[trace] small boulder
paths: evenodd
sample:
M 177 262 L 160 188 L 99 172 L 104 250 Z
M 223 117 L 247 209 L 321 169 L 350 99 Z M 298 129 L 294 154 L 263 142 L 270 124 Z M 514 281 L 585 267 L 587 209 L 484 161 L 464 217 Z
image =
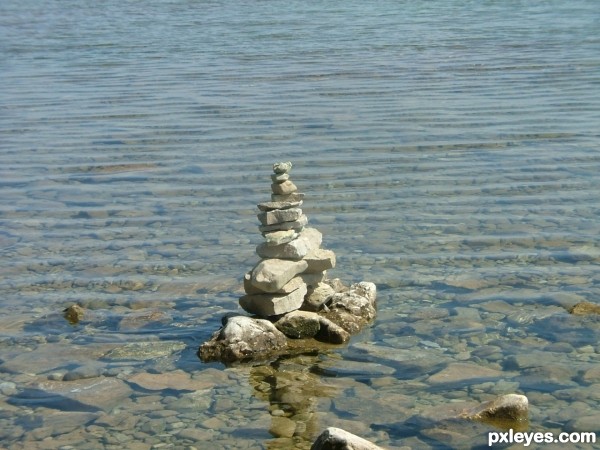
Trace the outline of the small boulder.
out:
M 315 336 L 320 331 L 320 318 L 316 313 L 304 311 L 293 311 L 280 318 L 275 324 L 276 328 L 282 332 L 288 337 L 296 339 L 310 338 Z
M 325 283 L 320 282 L 313 288 L 309 289 L 307 294 L 305 297 L 304 302 L 301 308 L 302 310 L 311 311 L 315 312 L 321 310 L 326 303 L 332 298 L 335 292 L 332 287 Z
M 382 450 L 382 448 L 368 441 L 342 429 L 334 427 L 329 427 L 324 432 L 319 435 L 311 447 L 311 450 Z
M 526 422 L 528 419 L 528 400 L 526 396 L 518 394 L 508 394 L 500 396 L 493 400 L 484 403 L 470 410 L 465 411 L 459 416 L 463 418 L 488 422 L 498 422 L 502 423 L 504 427 L 513 423 Z
M 583 301 L 578 303 L 568 310 L 572 315 L 581 315 L 600 314 L 600 305 L 585 301 Z
M 284 334 L 280 331 L 268 320 L 251 318 L 244 316 L 235 316 L 229 318 L 221 329 L 213 334 L 212 338 L 201 346 L 198 353 L 201 359 L 205 362 L 211 361 L 234 362 L 256 358 L 265 359 L 278 353 L 287 347 L 287 340 Z
M 320 341 L 335 344 L 342 344 L 348 341 L 350 337 L 350 333 L 348 333 L 345 329 L 328 319 L 324 317 L 320 316 L 319 322 L 320 326 L 319 332 L 315 336 L 315 338 Z

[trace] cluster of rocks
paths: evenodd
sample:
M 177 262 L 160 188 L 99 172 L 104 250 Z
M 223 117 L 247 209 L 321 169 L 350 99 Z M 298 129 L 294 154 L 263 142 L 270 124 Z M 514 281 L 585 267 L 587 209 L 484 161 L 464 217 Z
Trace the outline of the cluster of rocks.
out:
M 288 347 L 288 339 L 311 339 L 334 344 L 342 344 L 375 317 L 376 286 L 372 283 L 363 282 L 347 287 L 339 279 L 327 280 L 327 270 L 335 267 L 336 261 L 335 252 L 321 248 L 322 234 L 316 229 L 308 226 L 308 219 L 301 209 L 304 197 L 290 178 L 292 162 L 280 162 L 273 165 L 270 201 L 258 204 L 259 229 L 265 241 L 256 247 L 256 252 L 261 260 L 244 277 L 244 295 L 239 300 L 240 307 L 256 317 L 233 315 L 223 318 L 223 327 L 200 347 L 199 355 L 203 361 L 219 360 L 225 362 L 269 357 L 274 354 L 284 352 Z

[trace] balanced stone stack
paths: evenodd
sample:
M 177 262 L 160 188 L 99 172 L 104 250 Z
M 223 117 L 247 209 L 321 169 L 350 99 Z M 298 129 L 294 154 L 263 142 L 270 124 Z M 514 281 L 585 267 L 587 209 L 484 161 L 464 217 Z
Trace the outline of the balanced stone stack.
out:
M 239 301 L 241 307 L 249 313 L 264 317 L 278 316 L 300 309 L 315 311 L 322 305 L 318 304 L 332 297 L 333 289 L 324 283 L 327 270 L 335 266 L 335 253 L 329 250 L 321 249 L 322 235 L 318 230 L 307 226 L 308 220 L 301 208 L 304 198 L 290 178 L 292 162 L 280 162 L 273 165 L 271 201 L 258 204 L 260 225 L 259 229 L 265 241 L 256 247 L 256 251 L 261 260 L 244 278 L 244 289 L 246 293 Z M 322 290 L 328 290 L 327 294 L 323 296 Z

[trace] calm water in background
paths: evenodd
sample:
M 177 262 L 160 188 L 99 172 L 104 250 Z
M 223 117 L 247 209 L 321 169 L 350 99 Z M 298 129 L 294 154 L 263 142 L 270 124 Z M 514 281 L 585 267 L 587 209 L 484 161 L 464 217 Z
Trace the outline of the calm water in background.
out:
M 253 383 L 252 369 L 200 364 L 194 350 L 218 328 L 223 313 L 236 310 L 242 276 L 257 260 L 253 250 L 260 241 L 255 204 L 268 199 L 272 162 L 293 160 L 292 180 L 308 195 L 304 207 L 311 224 L 324 233 L 324 246 L 337 252 L 338 266 L 329 274 L 348 282 L 371 280 L 379 287 L 379 318 L 371 329 L 353 339 L 351 345 L 308 361 L 312 383 L 334 386 L 309 407 L 317 432 L 329 425 L 345 426 L 387 447 L 442 448 L 465 445 L 444 440 L 416 420 L 400 426 L 405 419 L 451 402 L 485 400 L 507 381 L 509 390 L 527 394 L 533 406 L 531 428 L 538 430 L 583 429 L 564 410 L 583 417 L 597 408 L 600 398 L 590 395 L 600 378 L 586 375 L 598 361 L 599 324 L 591 318 L 574 321 L 564 309 L 579 300 L 597 301 L 600 293 L 600 134 L 600 11 L 595 0 L 532 2 L 509 1 L 352 2 L 24 1 L 0 4 L 0 369 L 4 386 L 0 400 L 0 434 L 8 447 L 44 448 L 43 439 L 92 448 L 133 441 L 172 448 L 209 442 L 234 448 L 306 446 L 313 431 L 287 439 L 269 433 L 275 395 Z M 135 387 L 119 412 L 142 416 L 132 434 L 111 428 L 104 416 L 117 413 L 109 408 L 82 419 L 78 437 L 70 430 L 55 431 L 45 418 L 70 407 L 40 400 L 15 401 L 30 386 L 80 364 L 97 366 L 99 375 L 127 380 L 111 362 L 98 363 L 97 348 L 150 340 L 183 341 L 187 348 L 157 364 L 155 360 L 128 364 L 122 373 L 185 371 L 195 376 L 209 369 L 225 375 L 222 384 L 209 391 L 197 437 L 180 435 L 188 413 L 177 416 L 183 425 L 156 431 L 134 406 L 149 395 L 164 408 L 169 400 Z M 473 390 L 471 380 L 440 388 L 429 377 L 457 362 L 482 365 L 502 374 L 485 378 L 489 385 Z M 90 324 L 70 326 L 59 312 L 77 302 L 96 314 Z M 439 363 L 405 366 L 398 350 L 440 351 Z M 152 311 L 163 319 L 150 326 L 125 326 L 123 321 L 140 312 Z M 547 352 L 550 373 L 517 360 L 535 351 Z M 391 392 L 409 400 L 394 413 L 381 407 Z M 216 408 L 219 398 L 237 398 L 235 408 Z M 344 370 L 344 362 L 363 361 L 367 370 Z M 75 345 L 83 355 L 72 359 L 63 354 Z M 335 361 L 339 370 L 318 369 Z M 370 363 L 392 369 L 379 373 Z M 40 423 L 50 432 L 35 435 Z M 559 388 L 568 393 L 545 397 Z M 483 345 L 490 354 L 476 354 Z

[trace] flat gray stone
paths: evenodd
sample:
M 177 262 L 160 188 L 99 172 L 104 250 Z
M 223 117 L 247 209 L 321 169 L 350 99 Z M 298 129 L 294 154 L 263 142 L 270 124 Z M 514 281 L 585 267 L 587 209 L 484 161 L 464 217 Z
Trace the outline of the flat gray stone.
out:
M 276 210 L 268 211 L 264 211 L 258 214 L 257 216 L 262 225 L 265 226 L 277 224 L 283 222 L 292 222 L 298 220 L 302 215 L 302 210 L 299 208 L 289 208 L 287 209 Z
M 260 244 L 256 249 L 256 253 L 262 258 L 272 258 L 296 260 L 303 259 L 307 254 L 312 253 L 321 245 L 322 239 L 322 234 L 317 230 L 313 228 L 306 228 L 301 231 L 298 237 L 290 242 L 275 246 L 269 245 L 266 243 Z M 306 271 L 310 268 L 310 261 L 305 259 L 308 264 Z M 316 269 L 314 272 L 318 272 Z
M 48 394 L 52 394 L 64 397 L 81 405 L 86 405 L 94 409 L 109 411 L 124 402 L 133 392 L 131 388 L 123 381 L 114 377 L 99 377 L 95 378 L 83 379 L 73 381 L 47 381 L 39 383 L 36 388 Z
M 262 294 L 246 295 L 240 298 L 239 303 L 244 310 L 250 313 L 263 317 L 267 317 L 284 314 L 299 309 L 303 302 L 307 290 L 305 285 L 288 294 Z
M 288 294 L 294 291 L 302 286 L 306 286 L 306 282 L 304 280 L 301 276 L 297 276 L 293 278 L 280 289 L 273 293 L 278 294 Z M 244 291 L 248 294 L 262 294 L 265 292 L 252 285 L 251 280 L 251 272 L 247 272 L 244 277 Z
M 317 248 L 313 248 L 303 259 L 309 264 L 305 272 L 308 273 L 316 273 L 328 270 L 335 267 L 336 263 L 336 257 L 334 252 L 330 250 L 323 249 Z
M 298 207 L 302 205 L 302 201 L 294 200 L 296 201 L 278 201 L 264 202 L 257 205 L 258 209 L 261 211 L 270 211 L 280 209 L 285 209 Z
M 271 200 L 274 202 L 296 202 L 304 200 L 305 194 L 303 193 L 293 192 L 295 193 L 279 195 L 281 194 L 271 194 Z
M 265 244 L 271 246 L 279 245 L 287 243 L 292 241 L 298 237 L 299 233 L 295 230 L 285 230 L 263 233 L 263 237 L 265 238 Z
M 279 259 L 265 259 L 258 263 L 252 271 L 251 282 L 253 286 L 267 293 L 275 293 L 297 275 L 301 273 L 307 268 L 308 264 L 304 261 L 295 261 Z
M 301 273 L 300 275 L 307 285 L 309 287 L 316 287 L 319 283 L 324 281 L 325 280 L 327 275 L 326 271 L 322 271 L 324 272 L 316 273 Z
M 263 233 L 272 231 L 291 230 L 300 230 L 306 226 L 308 222 L 308 219 L 306 215 L 302 214 L 297 220 L 290 222 L 283 222 L 273 225 L 259 226 L 259 230 Z

